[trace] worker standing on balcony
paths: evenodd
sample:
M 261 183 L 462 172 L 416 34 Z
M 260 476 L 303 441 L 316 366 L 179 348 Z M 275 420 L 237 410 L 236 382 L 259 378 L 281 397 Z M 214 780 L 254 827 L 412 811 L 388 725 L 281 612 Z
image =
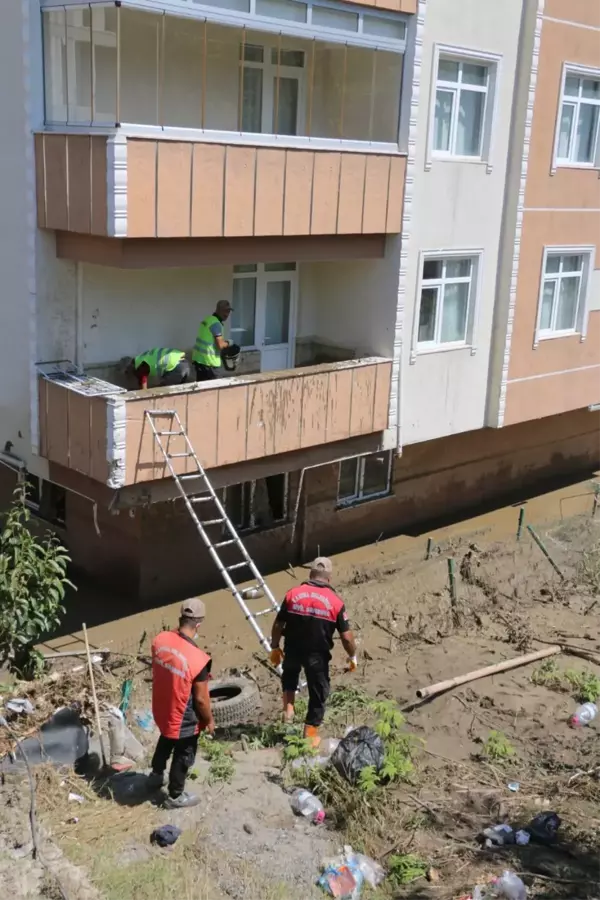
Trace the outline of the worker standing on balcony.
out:
M 190 379 L 190 366 L 183 351 L 167 348 L 155 348 L 146 351 L 133 358 L 127 358 L 123 361 L 126 374 L 136 376 L 140 389 L 148 389 L 148 377 L 158 377 L 160 387 L 183 384 Z
M 354 671 L 357 666 L 355 638 L 352 633 L 343 601 L 331 586 L 332 562 L 329 558 L 319 557 L 311 564 L 309 580 L 293 588 L 286 594 L 273 626 L 271 638 L 271 662 L 275 667 L 283 663 L 282 676 L 283 709 L 284 721 L 292 722 L 294 713 L 294 699 L 298 686 L 301 669 L 305 672 L 309 697 L 308 707 L 303 736 L 316 747 L 320 741 L 318 732 L 324 717 L 326 703 L 330 690 L 329 668 L 334 631 L 338 631 L 343 646 L 349 658 L 348 671 Z M 283 653 L 279 645 L 283 635 L 285 641 Z
M 223 337 L 223 324 L 229 317 L 233 310 L 228 300 L 218 300 L 214 313 L 203 320 L 200 324 L 192 356 L 192 360 L 195 368 L 197 381 L 204 381 L 219 378 L 222 361 L 221 352 L 230 346 L 230 342 Z
M 178 630 L 160 632 L 152 643 L 152 710 L 160 735 L 152 761 L 152 771 L 148 779 L 149 787 L 157 788 L 162 786 L 168 759 L 173 754 L 169 775 L 168 796 L 164 805 L 171 810 L 193 806 L 200 802 L 200 797 L 183 791 L 187 774 L 195 760 L 200 730 L 205 730 L 210 734 L 214 733 L 214 723 L 208 686 L 212 659 L 195 644 L 196 638 L 205 616 L 205 605 L 198 597 L 183 602 L 180 611 Z

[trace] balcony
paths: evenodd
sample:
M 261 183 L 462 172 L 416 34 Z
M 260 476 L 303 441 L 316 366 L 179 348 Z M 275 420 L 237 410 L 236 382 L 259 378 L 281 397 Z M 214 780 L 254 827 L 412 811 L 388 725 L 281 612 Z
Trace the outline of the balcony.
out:
M 210 18 L 185 18 L 96 3 L 85 9 L 44 9 L 46 130 L 36 136 L 38 223 L 42 228 L 110 238 L 202 238 L 385 234 L 400 232 L 406 158 L 399 152 L 400 105 L 407 19 L 399 14 L 337 4 L 321 6 L 319 0 L 252 0 L 253 12 L 236 16 L 249 25 L 234 26 L 224 10 Z M 390 0 L 397 10 L 406 7 L 404 0 Z
M 350 361 L 254 375 L 148 391 L 118 392 L 95 395 L 93 383 L 50 375 L 39 378 L 40 455 L 52 462 L 115 489 L 168 477 L 168 472 L 145 416 L 145 409 L 176 409 L 203 466 L 209 470 L 383 432 L 387 428 L 392 360 L 371 357 Z M 171 453 L 185 452 L 183 438 L 172 438 L 169 447 Z M 189 459 L 172 460 L 179 475 L 190 471 Z

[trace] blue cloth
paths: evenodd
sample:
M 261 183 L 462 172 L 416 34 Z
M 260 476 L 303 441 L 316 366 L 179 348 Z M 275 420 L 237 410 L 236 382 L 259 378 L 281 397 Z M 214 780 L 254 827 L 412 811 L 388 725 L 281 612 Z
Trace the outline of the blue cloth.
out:
M 157 844 L 161 847 L 165 847 L 173 845 L 181 834 L 181 829 L 173 825 L 164 825 L 154 830 L 151 835 L 151 843 Z

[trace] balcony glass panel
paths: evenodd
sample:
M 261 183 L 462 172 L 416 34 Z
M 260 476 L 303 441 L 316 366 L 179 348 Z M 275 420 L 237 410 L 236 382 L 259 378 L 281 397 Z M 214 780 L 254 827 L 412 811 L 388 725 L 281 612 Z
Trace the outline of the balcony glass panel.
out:
M 44 12 L 46 120 L 56 124 L 107 124 L 116 122 L 149 126 L 194 128 L 222 132 L 271 134 L 388 143 L 397 143 L 403 54 L 321 40 L 313 40 L 150 13 L 124 7 L 96 7 L 90 10 L 65 10 Z

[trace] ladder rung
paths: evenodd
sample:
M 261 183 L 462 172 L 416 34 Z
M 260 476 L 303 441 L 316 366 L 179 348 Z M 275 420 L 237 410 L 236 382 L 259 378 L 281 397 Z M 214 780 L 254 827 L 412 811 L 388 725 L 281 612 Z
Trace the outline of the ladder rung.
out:
M 189 497 L 190 502 L 195 503 L 199 503 L 204 502 L 211 501 L 214 499 L 210 496 L 211 495 L 207 496 L 201 495 L 203 496 L 193 497 Z
M 203 478 L 207 479 L 205 474 L 199 470 L 192 473 L 183 474 L 178 476 L 180 481 L 192 479 Z M 191 455 L 190 453 L 185 455 Z
M 234 539 L 230 539 L 215 543 L 214 542 L 213 547 L 214 549 L 223 547 L 237 543 L 238 542 Z
M 220 518 L 216 519 L 203 521 L 201 521 L 201 525 L 204 527 L 216 524 L 220 524 L 226 521 L 225 518 Z
M 247 618 L 255 618 L 271 613 L 275 613 L 278 611 L 272 607 L 267 608 L 255 613 L 251 613 Z
M 188 452 L 184 452 L 182 453 L 168 453 L 166 454 L 169 459 L 178 458 L 188 457 L 192 456 L 192 454 Z
M 151 417 L 166 416 L 171 416 L 171 417 L 175 416 L 176 412 L 175 410 L 167 410 L 163 409 L 155 410 L 150 410 L 146 409 L 145 412 L 146 415 Z
M 244 561 L 233 564 L 225 567 L 228 571 L 231 570 L 243 567 L 244 566 L 250 565 L 249 561 Z
M 165 430 L 167 431 L 157 431 L 156 434 L 162 436 L 172 436 L 174 435 L 183 436 L 184 433 L 181 431 L 171 431 Z

